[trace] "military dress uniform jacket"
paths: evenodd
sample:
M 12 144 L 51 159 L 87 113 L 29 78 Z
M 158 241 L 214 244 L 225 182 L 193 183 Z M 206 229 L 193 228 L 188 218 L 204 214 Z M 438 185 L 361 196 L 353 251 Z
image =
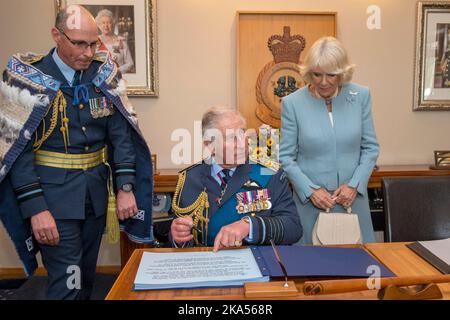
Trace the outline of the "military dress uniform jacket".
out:
M 192 204 L 202 191 L 206 190 L 209 205 L 208 214 L 209 222 L 208 227 L 207 246 L 213 246 L 215 237 L 222 227 L 237 221 L 247 216 L 251 219 L 252 231 L 252 241 L 245 241 L 252 245 L 269 245 L 272 238 L 277 244 L 291 244 L 296 242 L 302 237 L 302 227 L 292 195 L 288 185 L 288 180 L 285 173 L 281 170 L 276 172 L 261 165 L 248 163 L 237 167 L 227 186 L 225 193 L 221 196 L 221 187 L 211 175 L 211 165 L 203 163 L 187 169 L 186 178 L 179 201 L 179 207 L 187 207 Z M 248 193 L 259 194 L 269 195 L 270 206 L 268 210 L 255 211 L 253 216 L 247 209 L 242 213 L 238 212 L 241 195 L 247 199 L 247 203 L 251 202 L 250 197 L 243 195 Z M 183 246 L 193 246 L 192 241 Z
M 34 164 L 33 139 L 31 139 L 22 153 L 17 159 L 9 173 L 11 182 L 16 193 L 23 218 L 28 218 L 45 210 L 49 210 L 55 219 L 84 219 L 84 213 L 86 193 L 90 195 L 96 217 L 106 214 L 108 168 L 103 164 L 87 170 L 65 169 L 38 165 Z M 66 114 L 69 121 L 69 145 L 67 149 L 69 154 L 82 154 L 98 151 L 104 147 L 108 138 L 113 148 L 113 154 L 117 188 L 126 183 L 135 184 L 135 155 L 134 148 L 131 138 L 131 128 L 123 116 L 118 112 L 113 111 L 112 115 L 94 119 L 91 114 L 90 104 L 80 101 L 74 106 L 74 87 L 64 84 L 65 80 L 55 63 L 51 53 L 44 58 L 32 65 L 42 72 L 64 83 L 60 88 L 67 102 L 67 110 Z M 59 116 L 55 130 L 41 146 L 40 150 L 65 153 L 65 146 L 63 135 L 58 130 L 61 126 L 61 119 Z M 101 62 L 94 60 L 90 67 L 84 71 L 81 80 L 82 84 L 87 83 L 89 100 L 105 97 L 91 82 L 95 76 Z M 50 127 L 51 111 L 45 118 L 45 129 Z M 44 127 L 42 123 L 36 132 L 38 137 Z M 116 172 L 124 167 L 130 170 Z M 114 111 L 112 103 L 109 107 Z
M 32 274 L 36 267 L 35 259 L 36 247 L 33 243 L 28 218 L 44 210 L 50 210 L 55 219 L 84 219 L 86 193 L 90 196 L 96 217 L 106 214 L 108 192 L 106 182 L 109 176 L 108 167 L 102 164 L 87 170 L 53 168 L 36 164 L 33 145 L 51 125 L 52 107 L 59 95 L 63 95 L 67 104 L 65 116 L 69 121 L 67 139 L 61 132 L 63 117 L 58 115 L 56 126 L 51 135 L 42 144 L 38 150 L 62 153 L 83 154 L 95 152 L 107 145 L 109 157 L 116 189 L 126 183 L 132 183 L 140 212 L 133 218 L 121 224 L 121 230 L 126 232 L 131 240 L 142 243 L 153 243 L 152 219 L 152 202 L 153 180 L 150 151 L 139 129 L 136 117 L 126 95 L 126 87 L 114 62 L 109 59 L 103 62 L 94 60 L 82 76 L 81 85 L 78 89 L 69 85 L 52 58 L 53 50 L 45 57 L 16 55 L 11 58 L 4 74 L 4 81 L 1 86 L 0 117 L 2 124 L 2 135 L 0 141 L 0 216 L 15 245 L 27 273 Z M 101 105 L 108 110 L 109 116 L 93 118 L 92 109 Z

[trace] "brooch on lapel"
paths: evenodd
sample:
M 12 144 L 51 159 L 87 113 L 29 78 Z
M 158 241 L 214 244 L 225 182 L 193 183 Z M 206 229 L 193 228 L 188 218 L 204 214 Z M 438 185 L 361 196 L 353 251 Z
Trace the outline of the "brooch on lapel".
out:
M 354 102 L 355 98 L 359 93 L 360 92 L 349 90 L 349 93 L 348 91 L 349 96 L 347 97 L 347 101 L 350 102 Z

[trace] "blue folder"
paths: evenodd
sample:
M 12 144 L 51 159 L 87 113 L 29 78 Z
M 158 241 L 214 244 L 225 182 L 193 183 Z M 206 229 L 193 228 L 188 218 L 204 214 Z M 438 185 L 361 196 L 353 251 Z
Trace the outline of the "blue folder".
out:
M 277 246 L 281 256 L 281 259 L 287 271 L 288 276 L 293 277 L 350 277 L 367 278 L 373 275 L 371 269 L 367 269 L 371 266 L 378 266 L 379 268 L 381 277 L 395 277 L 396 275 L 374 258 L 362 248 L 342 248 L 328 247 L 306 246 Z M 273 277 L 283 277 L 284 275 L 281 269 L 271 246 L 252 246 L 251 248 L 255 258 L 263 275 Z

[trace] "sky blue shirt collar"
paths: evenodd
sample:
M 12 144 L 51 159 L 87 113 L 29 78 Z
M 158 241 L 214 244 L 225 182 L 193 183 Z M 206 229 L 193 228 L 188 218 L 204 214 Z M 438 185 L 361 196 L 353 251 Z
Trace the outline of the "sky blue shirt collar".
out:
M 215 160 L 216 159 L 212 158 L 211 165 L 211 175 L 220 185 L 221 183 L 221 181 L 218 175 L 223 169 Z M 237 167 L 235 167 L 230 169 L 230 177 L 232 177 Z
M 52 55 L 53 59 L 63 75 L 67 81 L 70 86 L 72 83 L 73 78 L 76 71 L 66 64 L 59 56 L 57 52 L 57 51 L 56 47 Z

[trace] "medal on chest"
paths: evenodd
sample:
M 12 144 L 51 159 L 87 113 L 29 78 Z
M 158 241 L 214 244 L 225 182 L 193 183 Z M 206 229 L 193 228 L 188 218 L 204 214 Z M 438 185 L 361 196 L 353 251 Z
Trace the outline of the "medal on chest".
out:
M 114 107 L 111 101 L 105 97 L 101 97 L 89 99 L 89 103 L 91 116 L 95 119 L 104 117 L 109 116 L 114 114 Z
M 236 196 L 237 203 L 236 208 L 238 214 L 246 214 L 251 213 L 253 214 L 260 211 L 269 210 L 272 206 L 270 199 L 269 189 L 259 189 L 237 193 Z

